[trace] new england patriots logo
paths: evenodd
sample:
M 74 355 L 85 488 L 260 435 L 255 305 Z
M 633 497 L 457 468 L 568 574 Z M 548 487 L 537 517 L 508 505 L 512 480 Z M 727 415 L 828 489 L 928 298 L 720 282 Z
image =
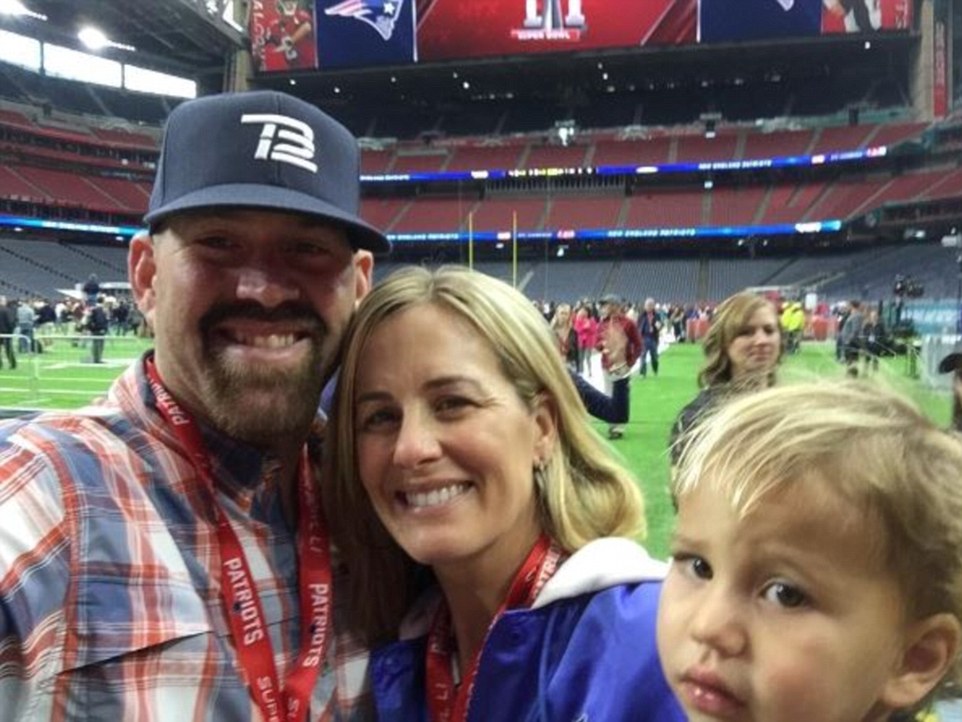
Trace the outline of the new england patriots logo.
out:
M 326 9 L 325 14 L 331 16 L 351 17 L 364 22 L 374 28 L 385 41 L 389 41 L 393 34 L 396 22 L 402 8 L 404 0 L 346 0 Z

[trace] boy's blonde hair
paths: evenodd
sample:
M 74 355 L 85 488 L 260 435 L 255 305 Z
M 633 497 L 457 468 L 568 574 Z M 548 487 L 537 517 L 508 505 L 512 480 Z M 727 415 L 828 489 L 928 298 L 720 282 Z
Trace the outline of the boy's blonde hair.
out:
M 748 514 L 770 492 L 817 478 L 813 491 L 827 495 L 835 493 L 871 519 L 876 518 L 885 538 L 865 541 L 878 543 L 881 562 L 896 576 L 903 590 L 906 613 L 911 620 L 948 612 L 962 623 L 962 436 L 940 429 L 905 398 L 876 384 L 848 381 L 803 383 L 772 388 L 738 398 L 720 406 L 693 430 L 672 481 L 672 491 L 677 500 L 706 483 L 727 497 L 740 514 Z M 960 660 L 957 656 L 944 682 L 960 680 Z

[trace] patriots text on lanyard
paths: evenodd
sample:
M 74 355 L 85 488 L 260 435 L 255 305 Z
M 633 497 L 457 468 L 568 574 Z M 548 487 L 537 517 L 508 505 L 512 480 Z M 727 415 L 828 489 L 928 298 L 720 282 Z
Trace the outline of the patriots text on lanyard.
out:
M 243 643 L 245 647 L 264 639 L 265 634 L 247 574 L 244 572 L 242 560 L 238 557 L 233 557 L 224 562 L 232 592 L 231 596 L 235 603 L 235 610 L 243 621 Z
M 303 661 L 304 666 L 314 667 L 319 666 L 321 662 L 319 650 L 328 626 L 328 610 L 330 606 L 330 585 L 325 583 L 311 583 L 310 587 L 311 595 L 311 612 L 309 617 L 312 621 L 312 633 L 310 643 L 311 652 Z

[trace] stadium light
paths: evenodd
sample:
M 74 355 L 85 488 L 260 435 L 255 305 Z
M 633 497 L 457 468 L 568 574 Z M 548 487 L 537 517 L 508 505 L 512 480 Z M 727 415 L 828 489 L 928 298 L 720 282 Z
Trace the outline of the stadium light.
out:
M 85 26 L 78 31 L 77 36 L 83 44 L 91 50 L 98 51 L 108 47 L 130 51 L 136 51 L 135 47 L 110 40 L 100 29 L 92 26 Z
M 33 12 L 24 6 L 20 0 L 0 0 L 0 14 L 29 17 L 43 21 L 47 21 L 47 16 L 40 13 Z

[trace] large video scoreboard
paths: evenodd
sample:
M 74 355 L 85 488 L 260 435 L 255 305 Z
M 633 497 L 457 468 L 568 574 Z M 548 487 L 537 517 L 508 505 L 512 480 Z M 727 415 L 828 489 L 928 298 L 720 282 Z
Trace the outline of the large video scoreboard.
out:
M 810 37 L 829 34 L 909 31 L 913 22 L 911 0 L 252 0 L 249 31 L 259 72 L 389 65 L 646 46 L 718 43 Z

